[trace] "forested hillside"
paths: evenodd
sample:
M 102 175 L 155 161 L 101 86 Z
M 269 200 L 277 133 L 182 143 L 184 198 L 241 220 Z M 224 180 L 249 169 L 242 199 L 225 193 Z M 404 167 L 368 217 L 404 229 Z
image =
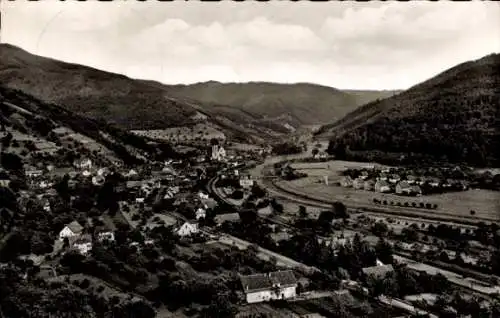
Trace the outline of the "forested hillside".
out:
M 399 95 L 363 106 L 332 125 L 323 127 L 318 134 L 332 136 L 330 152 L 343 155 L 345 150 L 371 152 L 371 157 L 377 150 L 380 157 L 391 154 L 393 158 L 405 158 L 414 157 L 453 162 L 464 162 L 479 166 L 498 166 L 500 162 L 500 115 L 500 54 L 492 54 L 478 60 L 464 63 L 450 69 L 427 81 L 415 86 Z

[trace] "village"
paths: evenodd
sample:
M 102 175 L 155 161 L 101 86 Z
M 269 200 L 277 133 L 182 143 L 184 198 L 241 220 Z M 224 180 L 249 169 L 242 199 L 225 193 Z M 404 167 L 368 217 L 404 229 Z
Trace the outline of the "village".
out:
M 182 159 L 171 159 L 161 162 L 148 160 L 145 164 L 127 167 L 115 159 L 104 165 L 98 151 L 87 152 L 72 161 L 34 161 L 23 166 L 22 176 L 12 176 L 4 171 L 0 174 L 2 190 L 16 192 L 18 205 L 26 215 L 33 214 L 33 223 L 15 224 L 9 207 L 2 207 L 2 229 L 7 230 L 23 227 L 27 232 L 8 235 L 2 238 L 3 257 L 22 259 L 27 274 L 53 282 L 73 277 L 76 285 L 92 283 L 97 290 L 106 285 L 117 295 L 123 294 L 114 285 L 133 284 L 137 294 L 147 302 L 152 301 L 159 312 L 174 312 L 179 315 L 215 309 L 192 304 L 180 314 L 180 299 L 163 300 L 160 290 L 169 295 L 178 287 L 154 287 L 158 268 L 170 259 L 169 271 L 181 273 L 183 283 L 204 275 L 217 279 L 215 272 L 229 270 L 233 273 L 224 284 L 228 298 L 215 310 L 237 312 L 237 317 L 253 317 L 257 315 L 305 317 L 327 317 L 337 310 L 375 315 L 381 312 L 391 312 L 394 317 L 409 314 L 430 314 L 438 310 L 452 313 L 463 309 L 464 303 L 457 303 L 452 290 L 468 290 L 472 296 L 462 302 L 478 304 L 483 311 L 491 310 L 500 288 L 482 284 L 494 264 L 477 262 L 482 257 L 493 260 L 496 252 L 484 255 L 489 240 L 499 238 L 494 228 L 482 225 L 481 234 L 476 226 L 457 228 L 455 223 L 449 226 L 400 216 L 388 217 L 374 213 L 351 213 L 341 202 L 319 209 L 312 204 L 296 202 L 272 195 L 261 180 L 250 172 L 272 155 L 272 148 L 226 149 L 223 141 L 213 139 L 203 145 L 198 142 Z M 372 169 L 346 170 L 338 185 L 366 191 L 393 192 L 399 195 L 422 195 L 422 188 L 446 186 L 433 179 L 423 180 L 408 174 L 403 177 L 394 171 Z M 132 255 L 136 258 L 150 258 L 155 265 L 142 261 L 147 270 L 129 268 L 120 277 L 106 278 L 106 273 Z M 285 163 L 274 165 L 278 177 L 288 181 L 308 176 Z M 329 161 L 326 153 L 317 151 L 304 161 Z M 234 259 L 227 263 L 222 255 L 229 251 Z M 420 283 L 407 286 L 409 277 Z M 392 286 L 381 285 L 390 276 Z M 58 128 L 59 135 L 66 136 L 68 132 Z M 465 238 L 477 243 L 463 244 Z M 460 182 L 461 191 L 469 185 Z M 104 256 L 112 251 L 115 256 Z

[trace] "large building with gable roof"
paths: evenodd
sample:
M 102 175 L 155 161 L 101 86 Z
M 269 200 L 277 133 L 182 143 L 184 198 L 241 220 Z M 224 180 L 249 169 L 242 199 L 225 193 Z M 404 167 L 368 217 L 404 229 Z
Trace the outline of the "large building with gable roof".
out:
M 292 271 L 290 270 L 283 271 L 278 271 L 265 274 L 241 275 L 240 278 L 241 283 L 246 296 L 246 301 L 249 303 L 255 303 L 272 300 L 294 298 L 296 295 L 297 281 Z

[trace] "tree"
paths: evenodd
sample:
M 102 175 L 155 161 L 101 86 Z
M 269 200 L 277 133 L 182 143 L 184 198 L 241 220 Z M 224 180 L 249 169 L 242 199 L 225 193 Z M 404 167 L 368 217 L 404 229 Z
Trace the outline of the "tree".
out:
M 349 214 L 347 212 L 346 206 L 341 202 L 337 201 L 335 202 L 334 202 L 332 206 L 332 210 L 336 218 L 340 218 L 345 219 L 349 218 Z
M 470 215 L 472 215 L 472 216 L 476 214 L 476 211 L 474 210 L 470 210 Z
M 319 152 L 318 148 L 313 148 L 311 152 L 313 157 L 317 157 L 316 156 Z
M 305 218 L 307 217 L 307 211 L 305 206 L 301 205 L 299 207 L 299 217 L 304 219 Z
M 386 241 L 383 239 L 379 239 L 377 243 L 375 248 L 377 256 L 380 261 L 385 264 L 392 264 L 393 262 L 393 249 L 391 245 Z

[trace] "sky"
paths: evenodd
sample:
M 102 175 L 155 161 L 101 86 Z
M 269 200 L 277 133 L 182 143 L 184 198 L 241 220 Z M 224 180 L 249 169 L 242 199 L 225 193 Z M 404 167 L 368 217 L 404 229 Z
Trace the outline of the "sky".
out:
M 429 1 L 395 2 L 333 2 L 313 3 L 306 1 L 237 2 L 227 1 L 212 3 L 193 1 L 158 2 L 118 1 L 109 2 L 40 0 L 36 2 L 20 1 L 1 1 L 2 23 L 0 41 L 18 46 L 32 53 L 74 63 L 82 64 L 135 78 L 156 80 L 167 84 L 203 82 L 211 80 L 225 82 L 269 81 L 285 83 L 306 82 L 346 89 L 406 89 L 457 64 L 500 51 L 500 4 L 492 1 L 461 2 Z

